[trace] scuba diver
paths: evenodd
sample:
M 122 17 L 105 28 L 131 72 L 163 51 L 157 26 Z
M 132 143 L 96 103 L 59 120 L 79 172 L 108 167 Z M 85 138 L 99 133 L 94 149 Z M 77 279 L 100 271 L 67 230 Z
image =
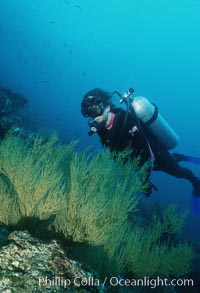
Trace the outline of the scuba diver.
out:
M 139 165 L 141 168 L 146 161 L 151 162 L 148 174 L 146 179 L 148 188 L 145 192 L 147 197 L 152 193 L 152 188 L 157 189 L 150 181 L 150 174 L 152 170 L 159 171 L 163 171 L 175 177 L 188 180 L 193 185 L 193 190 L 191 203 L 193 211 L 200 214 L 200 179 L 194 175 L 192 171 L 179 165 L 179 161 L 187 161 L 199 164 L 200 159 L 180 154 L 172 154 L 168 151 L 178 145 L 178 136 L 160 114 L 156 106 L 143 97 L 133 97 L 134 90 L 132 88 L 123 94 L 116 91 L 112 93 L 107 92 L 99 88 L 95 88 L 84 95 L 81 105 L 81 112 L 84 117 L 90 118 L 88 123 L 90 127 L 89 135 L 96 133 L 99 135 L 102 145 L 109 148 L 112 151 L 118 152 L 123 151 L 127 148 L 131 150 L 130 159 L 139 158 Z M 117 94 L 120 98 L 120 103 L 125 102 L 127 109 L 125 110 L 120 107 L 116 107 L 112 100 L 113 94 Z
M 200 179 L 194 175 L 192 171 L 179 165 L 179 161 L 185 161 L 200 164 L 200 159 L 176 153 L 172 154 L 168 151 L 178 145 L 178 136 L 160 114 L 156 106 L 143 97 L 132 97 L 134 90 L 131 88 L 122 95 L 118 92 L 109 93 L 99 88 L 95 88 L 84 95 L 81 105 L 81 112 L 84 117 L 90 118 L 88 123 L 90 127 L 89 135 L 96 133 L 99 135 L 102 145 L 113 151 L 119 152 L 129 148 L 131 151 L 130 155 L 132 159 L 139 158 L 139 164 L 140 168 L 145 162 L 150 161 L 151 165 L 146 180 L 149 186 L 145 192 L 146 196 L 151 195 L 152 188 L 157 189 L 150 181 L 150 174 L 152 170 L 157 171 L 163 171 L 175 177 L 185 179 L 192 183 L 193 188 L 192 199 L 191 203 L 193 211 L 200 214 Z M 120 98 L 120 103 L 125 102 L 127 109 L 125 110 L 120 107 L 116 107 L 112 102 L 112 95 L 117 94 Z

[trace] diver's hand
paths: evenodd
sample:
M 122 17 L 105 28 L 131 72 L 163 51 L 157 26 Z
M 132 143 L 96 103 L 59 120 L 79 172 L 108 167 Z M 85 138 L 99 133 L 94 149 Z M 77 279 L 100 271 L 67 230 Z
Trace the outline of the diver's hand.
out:
M 104 120 L 103 114 L 102 116 L 99 116 L 94 119 L 97 123 L 102 123 Z

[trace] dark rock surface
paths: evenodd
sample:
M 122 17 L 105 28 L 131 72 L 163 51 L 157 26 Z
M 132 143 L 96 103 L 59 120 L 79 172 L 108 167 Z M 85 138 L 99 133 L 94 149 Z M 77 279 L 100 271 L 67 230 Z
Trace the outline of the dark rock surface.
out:
M 1 87 L 0 88 L 0 138 L 3 138 L 7 132 L 11 129 L 13 129 L 13 131 L 19 131 L 19 128 L 23 126 L 23 122 L 18 112 L 24 105 L 28 102 L 26 98 L 24 98 L 21 94 L 12 92 L 11 90 Z
M 1 226 L 0 231 L 0 292 L 6 293 L 17 292 L 39 292 L 88 292 L 100 292 L 101 284 L 97 285 L 99 280 L 96 273 L 92 273 L 84 269 L 80 263 L 67 257 L 63 248 L 57 241 L 45 242 L 33 237 L 26 231 L 16 231 L 9 234 L 8 230 Z
M 23 106 L 27 103 L 27 99 L 22 96 L 21 94 L 15 93 L 8 89 L 1 87 L 0 88 L 0 115 L 1 117 L 7 115 L 8 115 L 14 112 Z

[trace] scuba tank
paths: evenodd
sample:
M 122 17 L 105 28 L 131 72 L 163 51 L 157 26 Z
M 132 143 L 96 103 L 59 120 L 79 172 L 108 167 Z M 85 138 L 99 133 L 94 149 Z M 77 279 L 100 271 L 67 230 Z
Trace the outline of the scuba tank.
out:
M 179 141 L 179 137 L 171 127 L 161 115 L 158 110 L 157 106 L 149 102 L 146 98 L 141 96 L 131 97 L 135 89 L 131 88 L 122 95 L 118 91 L 112 92 L 120 97 L 120 103 L 124 102 L 127 106 L 127 113 L 130 111 L 137 117 L 139 129 L 143 132 L 140 126 L 140 122 L 141 120 L 148 129 L 149 129 L 162 145 L 164 147 L 169 150 L 175 148 Z
M 137 116 L 146 126 L 154 135 L 163 146 L 164 147 L 169 150 L 175 148 L 177 145 L 179 141 L 179 137 L 171 127 L 161 115 L 159 112 L 157 107 L 153 104 L 149 102 L 147 98 L 140 96 L 138 96 L 133 98 L 132 105 L 133 107 Z

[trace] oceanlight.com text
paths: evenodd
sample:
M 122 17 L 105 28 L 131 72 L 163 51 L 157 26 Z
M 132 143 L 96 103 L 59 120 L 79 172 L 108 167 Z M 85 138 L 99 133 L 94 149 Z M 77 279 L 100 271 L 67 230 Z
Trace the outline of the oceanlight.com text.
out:
M 65 288 L 70 287 L 84 287 L 88 286 L 95 287 L 133 287 L 148 287 L 152 289 L 159 287 L 170 287 L 168 286 L 177 287 L 193 287 L 195 282 L 191 279 L 174 279 L 162 278 L 158 277 L 154 278 L 147 277 L 135 279 L 131 278 L 121 278 L 118 276 L 106 277 L 102 280 L 92 277 L 85 278 L 77 277 L 73 279 L 64 278 L 62 277 L 56 276 L 52 278 L 44 277 L 39 277 L 39 287 L 52 288 L 61 287 Z
M 118 286 L 121 287 L 149 287 L 153 289 L 160 286 L 168 286 L 179 287 L 183 286 L 184 287 L 193 287 L 194 285 L 194 281 L 191 279 L 172 279 L 156 277 L 157 278 L 152 278 L 146 277 L 138 279 L 122 279 L 124 278 L 119 279 L 118 277 L 110 277 L 109 280 L 110 285 L 114 287 Z

